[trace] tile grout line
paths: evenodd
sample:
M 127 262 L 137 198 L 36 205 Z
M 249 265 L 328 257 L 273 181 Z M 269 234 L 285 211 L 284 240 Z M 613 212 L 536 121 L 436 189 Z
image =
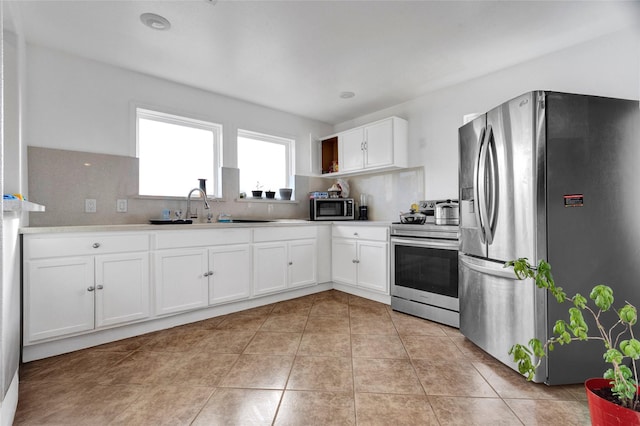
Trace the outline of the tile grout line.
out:
M 316 298 L 314 294 L 311 305 L 307 313 L 305 322 L 296 351 L 294 355 L 292 363 L 281 393 L 280 398 L 278 403 L 272 420 L 271 425 L 274 426 L 282 405 L 287 388 L 298 354 L 304 334 L 307 325 L 311 314 L 311 311 L 315 302 Z

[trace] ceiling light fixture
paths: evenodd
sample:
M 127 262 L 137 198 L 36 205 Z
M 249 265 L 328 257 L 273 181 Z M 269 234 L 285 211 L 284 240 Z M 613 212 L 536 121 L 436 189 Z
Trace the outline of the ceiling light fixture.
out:
M 139 17 L 142 23 L 150 28 L 157 30 L 166 30 L 170 29 L 171 25 L 169 21 L 165 18 L 159 15 L 152 13 L 144 13 Z
M 353 98 L 355 95 L 355 93 L 353 92 L 348 91 L 344 91 L 339 94 L 340 98 L 345 99 Z

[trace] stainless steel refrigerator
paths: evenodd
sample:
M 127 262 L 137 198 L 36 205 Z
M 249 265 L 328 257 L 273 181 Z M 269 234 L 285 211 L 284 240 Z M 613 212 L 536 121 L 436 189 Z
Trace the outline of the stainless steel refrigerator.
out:
M 512 271 L 503 267 L 505 261 L 526 256 L 534 265 L 542 258 L 550 262 L 555 280 L 570 295 L 579 292 L 587 297 L 590 289 L 598 283 L 612 286 L 618 305 L 626 300 L 640 308 L 640 111 L 638 101 L 624 100 L 564 93 L 536 91 L 524 94 L 495 108 L 459 129 L 459 188 L 461 240 L 459 265 L 460 330 L 471 341 L 502 362 L 514 368 L 507 351 L 515 343 L 527 343 L 533 336 L 545 341 L 551 335 L 554 322 L 560 318 L 567 319 L 568 306 L 559 304 L 531 282 L 516 281 Z M 534 381 L 552 384 L 579 383 L 589 377 L 600 376 L 605 370 L 600 342 L 578 342 L 565 346 L 557 345 L 540 367 Z

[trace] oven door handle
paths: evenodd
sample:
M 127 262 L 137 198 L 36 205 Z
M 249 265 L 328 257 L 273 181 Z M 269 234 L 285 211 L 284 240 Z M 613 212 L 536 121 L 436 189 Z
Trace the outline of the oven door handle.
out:
M 454 250 L 458 250 L 459 246 L 458 241 L 441 241 L 430 239 L 421 239 L 399 238 L 391 238 L 391 243 L 397 245 L 399 244 L 412 246 L 428 248 L 445 249 Z

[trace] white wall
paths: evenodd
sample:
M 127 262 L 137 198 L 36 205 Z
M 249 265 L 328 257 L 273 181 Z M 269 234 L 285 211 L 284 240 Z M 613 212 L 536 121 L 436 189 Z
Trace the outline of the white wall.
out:
M 639 97 L 640 52 L 638 32 L 625 31 L 610 35 L 460 84 L 426 94 L 411 101 L 342 123 L 333 128 L 321 123 L 207 92 L 72 56 L 37 46 L 29 46 L 27 59 L 28 77 L 28 128 L 26 143 L 33 146 L 134 156 L 130 103 L 136 101 L 224 124 L 224 165 L 230 167 L 236 167 L 235 132 L 238 127 L 296 138 L 297 174 L 308 174 L 311 169 L 308 138 L 310 133 L 319 136 L 342 130 L 392 115 L 409 119 L 410 167 L 424 167 L 424 198 L 433 199 L 457 197 L 457 131 L 465 114 L 484 111 L 522 93 L 532 90 L 551 90 L 635 99 Z M 405 206 L 392 205 L 394 211 Z M 357 186 L 358 178 L 351 178 Z
M 483 112 L 525 92 L 533 90 L 548 90 L 632 99 L 640 99 L 640 31 L 626 31 L 610 35 L 460 84 L 429 93 L 414 100 L 337 125 L 336 132 L 392 115 L 396 115 L 409 120 L 410 166 L 424 166 L 425 199 L 436 199 L 457 197 L 458 163 L 458 129 L 462 124 L 462 118 L 465 114 Z
M 222 183 L 224 202 L 214 203 L 212 213 L 215 218 L 223 212 L 238 217 L 269 218 L 302 218 L 308 216 L 308 204 L 304 202 L 306 194 L 310 189 L 308 176 L 311 172 L 310 135 L 329 134 L 334 128 L 325 123 L 249 103 L 39 46 L 26 44 L 26 82 L 25 145 L 40 148 L 50 148 L 69 152 L 69 158 L 78 153 L 114 156 L 125 159 L 136 157 L 135 105 L 223 124 L 223 164 Z M 81 180 L 82 173 L 70 177 L 73 184 L 61 185 L 60 173 L 72 173 L 71 169 L 48 160 L 43 168 L 29 172 L 30 200 L 45 205 L 48 211 L 31 215 L 31 226 L 116 224 L 121 223 L 145 223 L 150 219 L 159 217 L 162 209 L 185 210 L 184 199 L 145 199 L 136 196 L 137 190 L 127 191 L 130 185 L 119 185 L 117 179 Z M 239 194 L 236 141 L 238 128 L 295 139 L 295 203 L 257 203 L 235 202 Z M 98 214 L 84 214 L 84 201 L 87 197 L 98 201 Z M 124 214 L 115 213 L 116 199 L 129 198 L 128 212 Z
M 18 370 L 20 351 L 20 331 L 21 319 L 20 296 L 21 291 L 20 270 L 20 242 L 18 228 L 27 224 L 25 213 L 3 211 L 0 221 L 0 377 L 0 425 L 12 425 L 17 406 L 18 392 Z M 0 92 L 1 111 L 3 115 L 0 136 L 0 193 L 23 193 L 23 185 L 26 181 L 26 172 L 23 167 L 25 160 L 20 131 L 21 96 L 24 85 L 19 73 L 23 70 L 22 55 L 23 40 L 5 29 L 4 23 L 11 21 L 10 10 L 0 3 L 0 43 L 2 47 L 0 78 L 2 85 Z
M 29 123 L 26 135 L 26 144 L 32 146 L 136 157 L 132 104 L 136 103 L 218 123 L 224 125 L 223 144 L 223 165 L 227 167 L 237 167 L 236 132 L 238 128 L 271 134 L 295 139 L 296 174 L 309 174 L 311 169 L 309 147 L 309 134 L 330 134 L 333 128 L 327 124 L 197 89 L 34 45 L 27 45 L 27 115 Z

